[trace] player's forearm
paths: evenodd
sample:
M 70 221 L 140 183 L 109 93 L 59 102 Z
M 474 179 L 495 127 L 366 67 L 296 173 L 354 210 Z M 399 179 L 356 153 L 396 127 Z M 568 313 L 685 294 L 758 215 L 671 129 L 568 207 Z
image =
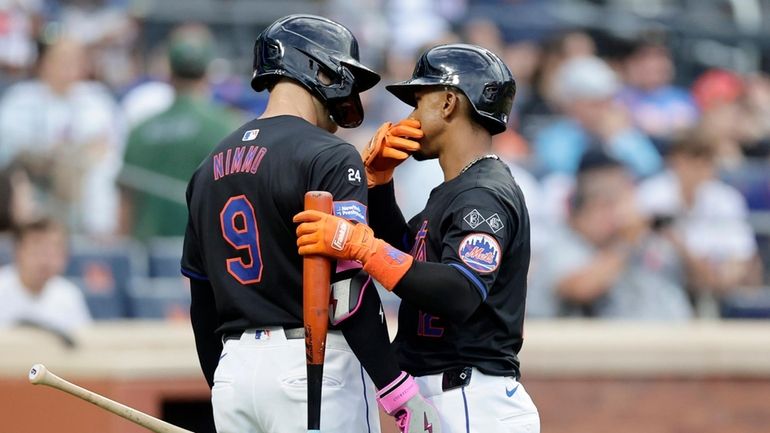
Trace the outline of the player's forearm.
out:
M 364 292 L 359 308 L 354 315 L 340 323 L 340 328 L 349 345 L 378 389 L 382 389 L 396 379 L 401 373 L 397 360 L 390 348 L 390 342 L 384 316 L 382 312 L 380 299 L 375 287 L 372 283 Z
M 222 343 L 216 332 L 218 323 L 213 292 L 208 281 L 191 279 L 191 301 L 190 312 L 195 341 L 200 365 L 209 387 L 213 387 L 214 379 L 214 373 L 217 367 L 222 348 Z
M 369 189 L 369 224 L 377 237 L 400 249 L 408 251 L 410 245 L 406 245 L 405 238 L 408 228 L 407 224 L 395 200 L 394 185 L 392 181 L 386 184 L 374 187 Z
M 465 322 L 478 308 L 482 301 L 482 297 L 477 288 L 455 268 L 447 264 L 415 261 L 393 290 L 403 300 L 452 322 L 460 324 Z

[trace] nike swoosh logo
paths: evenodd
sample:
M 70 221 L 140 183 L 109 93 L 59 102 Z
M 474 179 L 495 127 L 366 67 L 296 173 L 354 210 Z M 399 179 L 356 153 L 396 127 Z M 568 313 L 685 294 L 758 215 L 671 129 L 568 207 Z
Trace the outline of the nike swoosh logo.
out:
M 506 393 L 507 397 L 512 397 L 516 392 L 519 386 L 518 384 L 513 388 L 514 389 L 508 390 L 506 386 Z

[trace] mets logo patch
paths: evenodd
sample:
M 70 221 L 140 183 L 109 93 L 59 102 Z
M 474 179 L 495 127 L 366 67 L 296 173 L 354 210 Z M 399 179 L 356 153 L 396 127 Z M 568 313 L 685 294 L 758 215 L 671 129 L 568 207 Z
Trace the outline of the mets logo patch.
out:
M 468 235 L 462 240 L 458 249 L 458 254 L 461 260 L 472 269 L 481 273 L 489 273 L 494 271 L 499 267 L 501 249 L 499 244 L 493 236 L 483 233 L 474 233 Z

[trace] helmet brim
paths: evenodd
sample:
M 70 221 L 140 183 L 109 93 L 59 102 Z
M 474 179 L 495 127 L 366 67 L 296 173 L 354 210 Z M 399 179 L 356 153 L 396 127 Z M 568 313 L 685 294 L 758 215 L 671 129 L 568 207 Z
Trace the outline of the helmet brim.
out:
M 337 65 L 347 68 L 352 73 L 354 80 L 354 89 L 358 94 L 372 88 L 380 81 L 381 76 L 351 56 L 337 51 L 332 52 L 328 52 L 313 46 L 304 48 L 303 52 L 320 62 L 333 73 L 337 72 Z
M 363 92 L 372 88 L 379 82 L 381 78 L 380 75 L 351 57 L 349 57 L 340 59 L 340 63 L 349 68 L 355 78 L 355 87 L 358 92 Z
M 386 90 L 403 102 L 413 107 L 416 107 L 415 93 L 420 90 L 426 87 L 432 87 L 444 85 L 451 85 L 448 83 L 443 83 L 439 80 L 428 77 L 422 77 L 418 78 L 414 78 L 390 85 L 386 86 Z

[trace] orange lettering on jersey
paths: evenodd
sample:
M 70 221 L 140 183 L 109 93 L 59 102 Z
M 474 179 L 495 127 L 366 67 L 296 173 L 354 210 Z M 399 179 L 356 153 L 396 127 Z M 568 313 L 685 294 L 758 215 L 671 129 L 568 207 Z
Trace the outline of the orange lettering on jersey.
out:
M 213 160 L 213 168 L 214 180 L 218 180 L 224 176 L 223 157 L 222 151 L 214 155 Z
M 246 148 L 246 146 L 236 147 L 233 157 L 230 170 L 230 173 L 236 173 L 241 171 L 241 165 Z
M 415 237 L 414 244 L 410 253 L 416 261 L 427 261 L 426 252 L 426 238 L 428 231 L 428 220 L 424 220 L 420 228 Z
M 263 147 L 261 148 L 260 148 L 257 155 L 254 160 L 254 161 L 251 166 L 250 171 L 251 174 L 255 174 L 258 169 L 261 162 L 263 158 L 267 151 L 267 149 Z
M 212 161 L 214 180 L 219 180 L 226 176 L 241 173 L 247 173 L 254 174 L 258 171 L 259 166 L 267 151 L 266 148 L 258 146 L 248 146 L 248 151 L 246 150 L 247 146 L 241 146 L 214 154 Z
M 225 166 L 225 175 L 229 175 L 230 173 L 230 166 L 232 149 L 228 148 L 226 153 Z
M 259 148 L 259 146 L 249 146 L 249 149 L 241 166 L 241 172 L 244 173 L 249 172 L 251 166 Z

